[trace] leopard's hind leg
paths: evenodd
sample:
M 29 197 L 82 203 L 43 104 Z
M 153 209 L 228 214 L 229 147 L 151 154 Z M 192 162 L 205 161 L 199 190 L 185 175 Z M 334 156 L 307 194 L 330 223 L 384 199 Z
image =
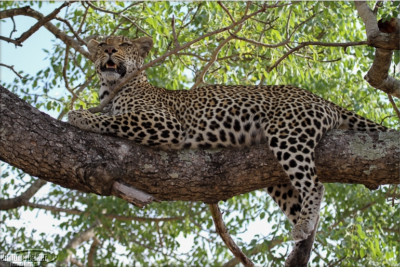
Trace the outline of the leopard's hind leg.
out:
M 302 201 L 298 201 L 299 205 L 301 202 L 301 211 L 298 220 L 292 217 L 292 221 L 297 220 L 292 232 L 293 239 L 297 241 L 306 239 L 313 229 L 319 215 L 319 211 L 324 191 L 324 187 L 318 180 L 314 162 L 314 149 L 316 140 L 308 135 L 302 134 L 298 137 L 292 137 L 282 138 L 278 132 L 274 135 L 270 136 L 269 140 L 269 144 L 275 155 L 290 179 L 292 185 L 297 191 Z M 289 214 L 289 220 L 291 215 Z
M 276 203 L 289 220 L 293 226 L 298 221 L 301 210 L 302 204 L 302 199 L 297 189 L 293 185 L 289 183 L 290 184 L 282 184 L 266 188 L 267 193 L 271 196 Z

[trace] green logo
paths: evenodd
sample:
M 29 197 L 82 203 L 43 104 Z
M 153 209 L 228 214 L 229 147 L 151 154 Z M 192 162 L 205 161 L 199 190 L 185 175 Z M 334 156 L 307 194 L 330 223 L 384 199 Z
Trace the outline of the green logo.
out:
M 40 266 L 44 263 L 51 263 L 56 261 L 57 257 L 58 256 L 54 253 L 50 252 L 40 249 L 23 249 L 25 250 L 20 250 L 10 254 L 4 255 L 6 254 L 0 254 L 0 260 L 8 262 L 15 264 L 22 263 L 29 263 L 34 265 L 32 266 Z

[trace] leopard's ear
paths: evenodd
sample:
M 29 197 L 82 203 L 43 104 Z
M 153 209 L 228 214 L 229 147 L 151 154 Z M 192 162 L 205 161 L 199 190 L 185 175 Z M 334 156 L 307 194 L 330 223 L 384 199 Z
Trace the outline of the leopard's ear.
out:
M 136 39 L 133 41 L 137 46 L 139 50 L 139 55 L 144 58 L 145 58 L 153 46 L 153 39 L 149 37 L 142 37 L 137 39 Z
M 88 42 L 87 47 L 92 57 L 94 57 L 98 50 L 98 48 L 99 42 L 93 39 L 92 39 Z

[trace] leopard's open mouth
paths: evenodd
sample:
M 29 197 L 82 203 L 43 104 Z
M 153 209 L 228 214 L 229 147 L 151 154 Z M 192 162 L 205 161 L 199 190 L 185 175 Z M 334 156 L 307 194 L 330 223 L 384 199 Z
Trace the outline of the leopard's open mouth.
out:
M 120 74 L 121 77 L 125 76 L 126 72 L 126 67 L 122 64 L 121 64 L 118 66 L 110 59 L 100 68 L 101 72 L 114 72 Z

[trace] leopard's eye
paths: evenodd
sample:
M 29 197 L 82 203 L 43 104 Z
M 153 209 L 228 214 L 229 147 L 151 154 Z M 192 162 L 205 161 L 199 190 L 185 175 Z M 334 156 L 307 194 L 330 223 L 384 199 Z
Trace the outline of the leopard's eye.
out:
M 119 46 L 126 47 L 131 46 L 131 44 L 129 43 L 125 43 L 127 42 L 123 43 Z
M 104 45 L 106 45 L 106 43 L 104 42 L 100 43 L 98 46 L 100 47 Z

